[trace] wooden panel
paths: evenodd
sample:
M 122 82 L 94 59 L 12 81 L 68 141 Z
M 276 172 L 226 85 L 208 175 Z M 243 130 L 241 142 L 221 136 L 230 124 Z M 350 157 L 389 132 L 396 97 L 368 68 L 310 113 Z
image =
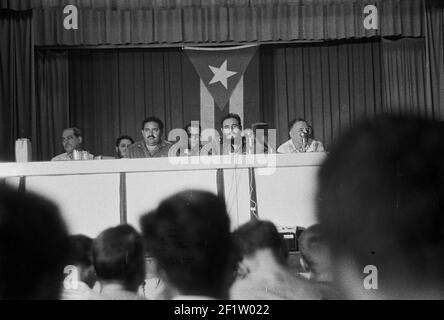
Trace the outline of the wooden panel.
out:
M 106 228 L 119 224 L 119 173 L 115 174 L 102 174 L 78 175 L 28 177 L 26 181 L 26 188 L 44 196 L 54 201 L 58 206 L 71 234 L 81 233 L 91 237 L 95 237 Z
M 192 188 L 210 191 L 217 194 L 216 175 L 216 170 L 202 170 L 200 171 L 180 171 L 132 173 L 127 174 L 127 222 L 140 231 L 139 220 L 142 215 L 156 208 L 161 200 L 175 193 L 183 190 Z
M 315 195 L 317 184 L 317 173 L 319 167 L 316 166 L 306 167 L 280 168 L 272 175 L 256 175 L 257 194 L 258 204 L 258 211 L 260 219 L 270 220 L 278 226 L 298 226 L 307 227 L 316 223 L 315 210 Z

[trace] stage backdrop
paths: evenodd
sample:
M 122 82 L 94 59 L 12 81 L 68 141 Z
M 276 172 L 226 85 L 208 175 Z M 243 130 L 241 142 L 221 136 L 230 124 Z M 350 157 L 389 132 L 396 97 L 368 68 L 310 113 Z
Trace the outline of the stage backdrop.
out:
M 313 125 L 315 137 L 323 141 L 327 149 L 346 130 L 362 119 L 371 118 L 380 113 L 411 113 L 436 118 L 440 111 L 431 106 L 431 92 L 427 86 L 425 39 L 406 39 L 382 42 L 375 40 L 334 42 L 314 44 L 282 45 L 261 45 L 244 72 L 243 102 L 244 126 L 248 128 L 253 122 L 264 121 L 277 130 L 277 144 L 281 143 L 288 139 L 288 122 L 295 117 L 304 117 Z M 37 109 L 40 113 L 40 134 L 36 146 L 40 159 L 47 160 L 57 153 L 63 152 L 60 137 L 62 127 L 77 126 L 84 132 L 85 148 L 94 154 L 113 155 L 115 137 L 126 133 L 140 140 L 140 123 L 147 115 L 156 115 L 165 122 L 166 132 L 174 128 L 183 128 L 188 121 L 201 119 L 201 80 L 186 54 L 179 48 L 163 49 L 78 49 L 65 52 L 40 51 L 37 57 Z M 220 127 L 218 121 L 214 121 L 216 128 Z
M 108 88 L 107 82 L 96 84 L 100 77 L 74 79 L 70 66 L 75 54 L 73 45 L 80 47 L 94 45 L 95 49 L 111 44 L 124 48 L 128 45 L 181 46 L 200 44 L 260 44 L 260 67 L 255 69 L 259 76 L 259 88 L 254 90 L 259 114 L 253 115 L 277 128 L 279 143 L 287 138 L 286 121 L 303 108 L 304 116 L 313 121 L 319 139 L 323 139 L 328 147 L 344 129 L 353 124 L 357 116 L 372 116 L 373 111 L 400 112 L 407 110 L 442 120 L 444 113 L 444 43 L 443 38 L 444 0 L 402 0 L 376 1 L 380 15 L 380 31 L 362 31 L 362 6 L 369 3 L 365 0 L 281 0 L 277 7 L 269 5 L 276 0 L 251 1 L 245 0 L 199 1 L 189 0 L 123 1 L 106 0 L 102 1 L 0 0 L 0 21 L 1 31 L 0 63 L 2 70 L 0 74 L 0 160 L 14 160 L 14 140 L 21 137 L 32 138 L 34 160 L 46 160 L 61 151 L 59 131 L 65 126 L 82 120 L 78 113 L 88 114 L 100 126 L 106 117 L 110 118 L 138 107 L 130 104 L 132 100 L 141 102 L 140 96 L 129 96 L 130 90 L 139 91 L 147 83 L 146 77 L 129 90 L 118 77 L 121 72 L 120 62 L 107 73 L 113 77 L 107 80 L 119 84 L 116 90 L 97 94 L 118 96 L 119 111 L 107 109 L 110 114 L 93 115 L 101 110 L 90 110 L 88 100 L 84 111 L 74 110 L 77 105 L 73 101 L 72 82 L 89 80 L 95 87 Z M 347 49 L 347 54 L 335 63 L 334 53 L 326 53 L 327 42 L 311 45 L 308 50 L 323 52 L 312 56 L 305 54 L 303 69 L 291 69 L 292 60 L 298 63 L 304 50 L 288 50 L 302 45 L 283 45 L 271 48 L 263 43 L 286 41 L 319 41 L 363 38 L 371 42 L 375 38 L 405 39 L 406 43 L 384 44 L 374 51 L 372 63 L 373 72 L 368 71 L 369 63 L 363 62 L 362 56 L 370 53 L 356 53 L 356 49 Z M 194 86 L 194 82 L 166 81 L 167 77 L 152 85 L 153 90 L 143 93 L 164 96 L 158 99 L 143 96 L 145 109 L 154 108 L 147 100 L 164 101 L 162 109 L 171 126 L 196 112 L 187 107 L 187 89 Z M 113 123 L 111 132 L 96 133 L 87 128 L 87 146 L 95 153 L 112 153 L 110 143 L 118 132 L 125 131 L 128 124 Z M 76 32 L 53 30 L 54 26 L 61 28 L 62 7 L 68 3 L 80 6 L 81 29 Z M 115 50 L 85 53 L 84 64 L 90 59 L 102 60 L 101 53 L 121 56 L 122 64 L 132 66 L 133 72 L 123 73 L 129 79 L 136 79 L 143 69 L 136 69 L 137 61 L 131 61 L 132 51 Z M 157 53 L 162 57 L 161 66 L 165 68 L 178 66 L 169 55 L 181 49 L 146 49 L 145 55 Z M 381 76 L 381 91 L 376 83 L 373 93 L 365 91 L 365 113 L 359 101 L 359 88 L 372 77 L 376 79 Z M 300 78 L 304 73 L 303 96 L 297 95 L 298 107 L 291 105 L 293 91 L 302 85 L 291 82 L 291 78 Z M 342 78 L 338 81 L 325 69 L 336 70 L 336 65 L 341 65 L 340 73 L 355 77 L 352 82 Z M 342 53 L 351 43 L 335 42 L 331 51 L 338 50 Z M 69 51 L 52 53 L 39 46 L 45 45 Z M 176 69 L 181 78 L 187 64 L 179 57 L 181 70 Z M 322 74 L 308 74 L 307 68 L 310 64 Z M 333 100 L 330 114 L 326 103 L 330 96 Z M 125 117 L 119 122 L 137 122 Z M 116 64 L 111 56 L 105 64 Z M 409 43 L 412 37 L 419 39 L 416 44 Z M 105 135 L 107 141 L 93 142 Z M 282 72 L 280 65 L 291 67 Z M 104 99 L 95 96 L 96 104 Z M 176 107 L 169 109 L 164 108 L 174 103 Z M 382 99 L 382 107 L 376 104 Z M 346 72 L 341 68 L 347 64 Z M 172 72 L 165 69 L 162 73 Z

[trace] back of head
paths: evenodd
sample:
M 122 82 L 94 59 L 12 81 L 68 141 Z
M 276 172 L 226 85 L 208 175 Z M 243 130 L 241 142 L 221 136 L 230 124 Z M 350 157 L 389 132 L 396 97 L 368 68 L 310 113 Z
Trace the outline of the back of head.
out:
M 68 244 L 68 237 L 66 228 L 56 206 L 51 202 L 39 196 L 27 193 L 17 192 L 5 187 L 0 187 L 0 299 L 59 299 L 63 277 L 63 272 Z
M 320 279 L 321 277 L 324 281 L 326 275 L 324 273 L 330 272 L 330 258 L 328 245 L 325 239 L 320 225 L 313 225 L 303 231 L 298 240 L 299 245 L 299 249 L 301 256 L 315 279 Z
M 87 266 L 92 265 L 92 258 L 91 254 L 92 244 L 93 240 L 85 235 L 78 234 L 76 235 L 69 235 L 69 250 L 68 254 L 67 263 L 73 265 L 82 265 Z
M 326 236 L 331 245 L 336 258 L 349 257 L 362 275 L 365 265 L 375 265 L 379 271 L 379 289 L 388 290 L 405 285 L 429 285 L 433 283 L 442 288 L 444 284 L 444 257 L 442 249 L 444 245 L 444 217 L 443 213 L 444 195 L 444 128 L 442 123 L 414 118 L 387 116 L 360 125 L 346 134 L 333 149 L 320 171 L 318 214 Z
M 253 220 L 244 224 L 233 232 L 233 240 L 236 250 L 241 258 L 244 257 L 252 256 L 261 249 L 270 249 L 279 264 L 285 265 L 288 254 L 288 250 L 283 240 L 274 224 L 269 221 L 257 220 Z
M 80 269 L 80 280 L 84 282 L 91 287 L 93 286 L 96 279 L 92 262 L 92 248 L 93 240 L 87 236 L 80 234 L 75 235 L 69 235 L 69 245 L 68 256 L 66 264 L 75 266 Z
M 160 268 L 164 270 L 170 283 L 176 287 L 182 294 L 191 295 L 205 295 L 215 297 L 222 297 L 227 294 L 225 279 L 229 267 L 230 251 L 231 247 L 229 218 L 226 211 L 225 202 L 214 194 L 205 191 L 190 190 L 179 193 L 162 201 L 156 210 L 142 217 L 141 224 L 148 250 L 157 260 Z
M 143 282 L 145 275 L 145 268 L 143 240 L 140 234 L 132 227 L 128 225 L 120 225 L 115 227 L 109 228 L 104 231 L 93 241 L 92 252 L 93 262 L 97 275 L 101 281 L 106 281 L 117 282 L 124 286 L 126 290 L 135 292 Z

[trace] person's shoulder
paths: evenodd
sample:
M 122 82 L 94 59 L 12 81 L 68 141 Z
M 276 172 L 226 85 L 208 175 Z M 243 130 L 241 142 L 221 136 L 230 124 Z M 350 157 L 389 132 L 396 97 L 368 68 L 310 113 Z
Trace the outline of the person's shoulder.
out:
M 144 142 L 143 140 L 141 140 L 134 142 L 134 143 L 129 146 L 128 145 L 128 150 L 132 150 L 142 147 Z
M 128 151 L 130 154 L 134 152 L 138 152 L 138 150 L 143 150 L 143 146 L 144 142 L 143 140 L 139 140 L 132 144 L 133 145 L 128 146 Z
M 174 143 L 167 140 L 162 140 L 161 144 L 159 145 L 163 148 L 170 148 L 177 143 L 175 141 Z
M 322 296 L 321 292 L 314 282 L 308 279 L 303 278 L 299 275 L 295 275 L 288 272 L 287 274 L 288 276 L 286 281 L 290 284 L 294 291 L 290 292 L 293 299 L 314 300 L 321 300 Z
M 68 160 L 68 158 L 67 153 L 64 153 L 60 154 L 52 158 L 51 161 L 61 161 Z
M 144 150 L 143 152 L 144 145 L 143 147 L 144 141 L 142 140 L 138 140 L 140 141 L 137 141 L 133 144 L 129 146 L 128 147 L 128 158 L 137 158 L 144 157 Z
M 277 150 L 278 153 L 287 153 L 290 151 L 288 150 L 290 143 L 291 145 L 291 140 L 292 139 L 288 140 L 280 145 Z
M 343 294 L 341 292 L 334 284 L 326 282 L 317 282 L 315 286 L 320 293 L 321 295 L 321 299 L 324 300 L 341 300 L 345 298 Z
M 246 300 L 253 299 L 261 290 L 257 287 L 257 282 L 252 279 L 251 280 L 251 275 L 248 275 L 244 278 L 235 280 L 230 289 L 229 296 L 230 294 L 230 299 L 235 300 Z

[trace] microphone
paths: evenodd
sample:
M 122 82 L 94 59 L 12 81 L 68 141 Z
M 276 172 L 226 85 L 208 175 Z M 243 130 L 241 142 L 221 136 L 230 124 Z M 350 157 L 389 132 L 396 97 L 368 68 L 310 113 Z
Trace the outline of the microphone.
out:
M 304 153 L 306 151 L 306 149 L 308 142 L 308 130 L 307 128 L 303 128 L 301 133 L 300 134 L 300 135 L 302 139 L 302 149 Z
M 235 152 L 234 143 L 234 137 L 231 137 L 230 141 L 231 149 L 230 148 L 232 154 L 233 153 Z

